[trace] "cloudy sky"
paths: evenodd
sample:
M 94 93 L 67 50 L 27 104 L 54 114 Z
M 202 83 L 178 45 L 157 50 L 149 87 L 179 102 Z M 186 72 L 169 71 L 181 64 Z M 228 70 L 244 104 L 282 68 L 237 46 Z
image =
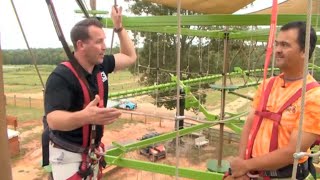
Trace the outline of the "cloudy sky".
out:
M 28 41 L 31 48 L 38 48 L 61 47 L 61 44 L 57 37 L 45 0 L 13 0 Z M 2 49 L 23 49 L 27 48 L 18 24 L 11 4 L 11 0 L 1 0 L 0 7 L 0 40 Z M 52 0 L 53 2 L 66 39 L 70 43 L 69 33 L 71 28 L 75 23 L 84 17 L 80 14 L 76 14 L 73 10 L 79 9 L 75 1 L 71 0 Z M 257 0 L 253 5 L 249 5 L 247 9 L 239 11 L 239 13 L 245 13 L 272 5 L 272 1 L 261 0 Z M 110 10 L 114 1 L 108 0 L 97 0 L 97 10 Z M 107 38 L 107 46 L 110 47 L 111 36 L 112 30 L 106 30 Z M 126 10 L 129 4 L 123 0 L 119 0 L 116 2 Z M 130 16 L 127 12 L 123 14 Z M 117 38 L 115 38 L 115 42 L 117 43 Z

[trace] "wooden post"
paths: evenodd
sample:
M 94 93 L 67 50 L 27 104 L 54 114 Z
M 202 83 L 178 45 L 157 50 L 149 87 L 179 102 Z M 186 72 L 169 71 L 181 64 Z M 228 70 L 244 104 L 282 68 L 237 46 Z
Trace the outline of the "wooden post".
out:
M 225 31 L 224 38 L 224 52 L 223 75 L 222 80 L 221 99 L 221 103 L 220 120 L 223 120 L 225 116 L 225 110 L 226 92 L 226 88 L 225 90 L 226 84 L 227 74 L 229 67 L 228 51 L 229 41 L 229 37 L 228 26 Z M 222 123 L 220 123 L 219 134 L 219 140 L 218 159 L 218 166 L 219 168 L 222 167 L 223 149 L 223 145 L 224 141 L 223 137 L 224 135 L 224 124 Z
M 31 108 L 31 97 L 29 97 L 29 108 Z
M 228 144 L 231 144 L 232 140 L 232 134 L 230 133 L 228 133 Z
M 7 128 L 6 118 L 5 105 L 3 78 L 3 68 L 2 70 L 3 63 L 1 45 L 0 43 L 0 148 L 0 161 L 2 165 L 1 166 L 0 171 L 1 179 L 10 180 L 12 180 L 11 163 L 9 151 L 8 139 Z
M 14 105 L 16 108 L 16 95 L 14 95 Z

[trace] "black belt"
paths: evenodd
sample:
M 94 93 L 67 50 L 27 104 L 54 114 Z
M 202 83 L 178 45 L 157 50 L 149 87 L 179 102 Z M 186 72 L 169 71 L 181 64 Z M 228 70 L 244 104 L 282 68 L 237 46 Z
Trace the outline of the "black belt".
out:
M 50 131 L 49 134 L 50 139 L 53 143 L 55 148 L 56 147 L 62 149 L 64 149 L 71 152 L 77 153 L 81 153 L 88 152 L 88 148 L 85 148 L 79 145 L 72 143 L 66 141 L 54 135 L 52 131 Z
M 290 178 L 292 175 L 293 168 L 293 164 L 291 164 L 289 165 L 284 167 L 277 170 L 273 170 L 265 171 L 264 170 L 263 175 L 272 178 Z M 308 160 L 302 163 L 299 163 L 297 169 L 297 173 L 296 178 L 299 179 L 305 179 L 309 174 L 309 169 Z

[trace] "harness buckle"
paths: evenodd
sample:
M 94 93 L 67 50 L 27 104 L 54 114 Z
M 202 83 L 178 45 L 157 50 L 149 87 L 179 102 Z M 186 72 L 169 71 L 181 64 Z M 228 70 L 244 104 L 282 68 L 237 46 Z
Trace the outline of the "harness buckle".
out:
M 80 175 L 79 176 L 85 179 L 87 177 L 92 175 L 93 173 L 93 169 L 91 165 L 87 166 L 86 167 L 85 169 L 81 168 L 83 167 L 81 162 L 79 169 L 80 170 L 76 173 Z

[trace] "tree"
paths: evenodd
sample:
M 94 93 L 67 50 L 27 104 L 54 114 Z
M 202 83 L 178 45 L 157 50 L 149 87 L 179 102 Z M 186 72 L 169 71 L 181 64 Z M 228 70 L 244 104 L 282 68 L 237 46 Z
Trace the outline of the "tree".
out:
M 148 86 L 151 85 L 170 82 L 171 77 L 170 74 L 176 74 L 176 35 L 172 35 L 159 33 L 136 32 L 134 33 L 136 41 L 140 38 L 144 38 L 143 47 L 138 50 L 139 73 L 142 74 L 140 78 L 140 83 Z M 193 60 L 198 58 L 197 52 L 198 50 L 197 45 L 193 45 L 197 37 L 182 36 L 181 41 L 181 72 L 182 74 L 181 79 L 200 77 L 199 73 L 204 73 L 199 71 L 202 64 Z M 134 2 L 129 8 L 133 14 L 138 15 L 146 14 L 149 15 L 172 15 L 176 14 L 176 9 L 167 7 L 157 4 L 138 0 L 134 0 Z M 170 101 L 158 101 L 157 104 L 159 107 L 163 105 L 168 109 L 172 109 L 176 106 L 176 102 L 174 98 L 170 98 Z M 159 92 L 158 97 L 175 96 L 176 89 L 174 89 L 169 92 Z M 182 15 L 190 15 L 197 14 L 190 11 L 182 10 Z M 131 72 L 137 71 L 137 68 L 130 68 Z M 182 28 L 190 28 L 189 26 L 185 26 Z M 151 96 L 156 97 L 156 93 Z M 202 97 L 205 97 L 204 93 Z M 163 100 L 166 98 L 160 98 Z

